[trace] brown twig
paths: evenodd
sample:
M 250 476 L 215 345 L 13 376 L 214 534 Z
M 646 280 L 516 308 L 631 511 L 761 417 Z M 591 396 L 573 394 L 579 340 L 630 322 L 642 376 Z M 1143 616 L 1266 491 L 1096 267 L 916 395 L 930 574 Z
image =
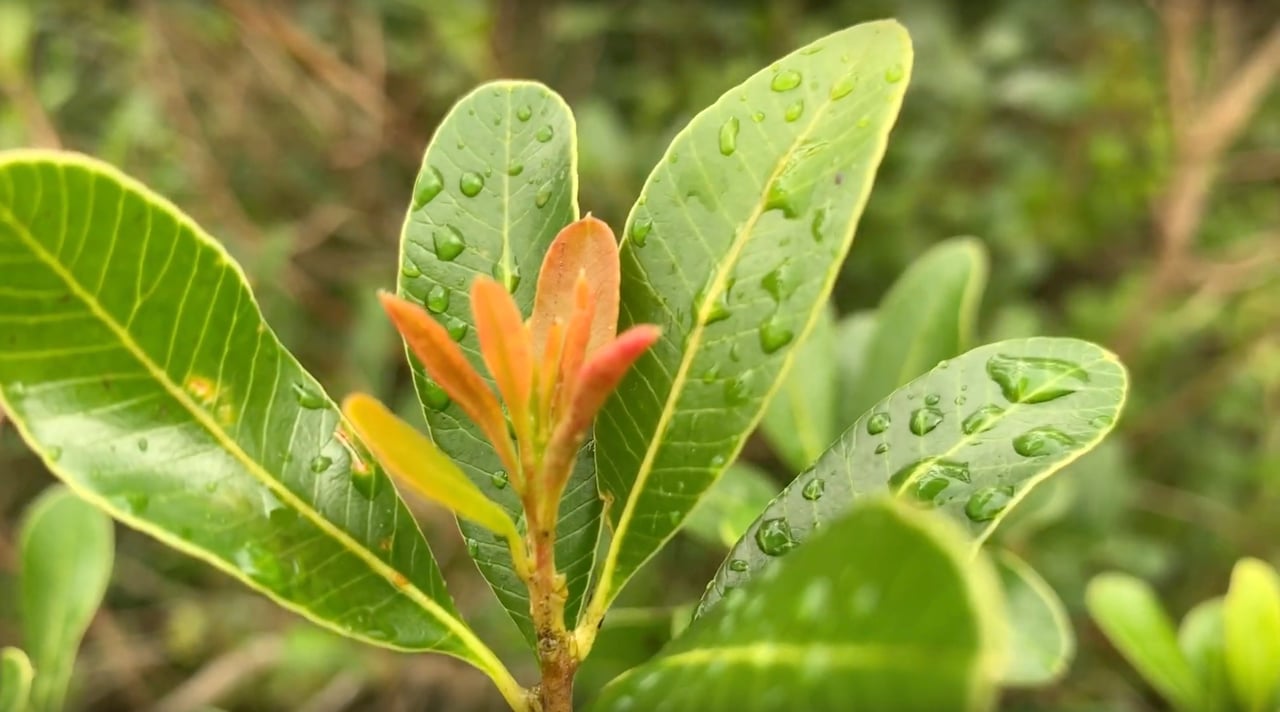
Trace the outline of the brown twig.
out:
M 251 640 L 246 644 L 213 660 L 185 682 L 150 708 L 150 712 L 188 712 L 214 703 L 236 687 L 276 662 L 283 655 L 285 645 L 278 635 L 265 635 Z

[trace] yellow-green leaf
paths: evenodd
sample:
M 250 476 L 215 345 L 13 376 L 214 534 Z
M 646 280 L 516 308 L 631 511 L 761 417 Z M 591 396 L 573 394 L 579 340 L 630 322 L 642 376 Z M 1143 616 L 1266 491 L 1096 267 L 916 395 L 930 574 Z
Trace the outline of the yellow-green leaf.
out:
M 33 669 L 27 656 L 22 650 L 12 647 L 7 647 L 0 650 L 0 712 L 28 712 L 29 693 L 33 676 Z
M 1280 691 L 1280 577 L 1270 565 L 1257 559 L 1246 558 L 1237 563 L 1232 573 L 1230 587 L 1224 601 L 1224 614 L 1227 671 L 1239 706 L 1247 712 L 1273 712 L 1277 704 L 1277 695 Z

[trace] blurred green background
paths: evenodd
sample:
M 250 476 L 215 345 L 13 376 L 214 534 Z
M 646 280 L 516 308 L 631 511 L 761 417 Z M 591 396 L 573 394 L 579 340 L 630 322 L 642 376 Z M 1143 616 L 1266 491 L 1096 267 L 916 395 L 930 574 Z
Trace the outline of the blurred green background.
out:
M 1224 589 L 1230 566 L 1243 554 L 1280 562 L 1280 3 L 1271 0 L 947 0 L 644 2 L 570 0 L 312 2 L 0 0 L 0 148 L 59 146 L 103 157 L 162 192 L 222 240 L 245 266 L 271 325 L 334 394 L 367 389 L 410 410 L 413 397 L 400 345 L 374 302 L 375 289 L 393 286 L 399 228 L 422 150 L 450 104 L 480 81 L 498 77 L 537 78 L 563 94 L 578 115 L 582 206 L 617 226 L 670 137 L 701 107 L 769 61 L 817 37 L 863 20 L 894 15 L 908 26 L 918 54 L 912 86 L 835 299 L 842 312 L 874 306 L 897 274 L 928 246 L 954 234 L 976 235 L 991 252 L 992 272 L 982 311 L 980 341 L 1039 334 L 1079 336 L 1116 349 L 1131 368 L 1134 390 L 1116 436 L 1055 480 L 999 536 L 1041 571 L 1071 607 L 1081 649 L 1066 679 L 1048 689 L 1005 695 L 1004 710 L 1161 710 L 1081 612 L 1083 584 L 1101 569 L 1127 570 L 1154 582 L 1175 614 Z M 335 640 L 204 566 L 123 530 L 112 588 L 83 648 L 77 684 L 83 709 L 347 710 L 499 710 L 486 679 L 447 658 L 398 656 Z M 580 678 L 583 695 L 661 644 L 674 608 L 695 601 L 724 552 L 680 537 L 626 590 L 625 601 L 646 607 L 621 612 Z M 20 510 L 51 479 L 10 428 L 0 433 L 0 644 L 15 639 L 13 530 Z M 425 527 L 464 612 L 524 675 L 531 666 L 444 515 L 422 506 Z M 790 475 L 757 439 L 743 455 L 773 469 L 780 486 Z

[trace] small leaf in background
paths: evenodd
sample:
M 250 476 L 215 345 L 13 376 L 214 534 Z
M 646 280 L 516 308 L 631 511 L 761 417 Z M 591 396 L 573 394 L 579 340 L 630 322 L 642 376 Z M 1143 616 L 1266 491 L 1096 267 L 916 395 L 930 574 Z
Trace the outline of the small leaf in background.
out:
M 103 599 L 112 571 L 114 555 L 114 532 L 110 518 L 63 486 L 55 485 L 47 490 L 29 506 L 21 526 L 18 543 L 21 587 L 20 607 L 25 649 L 37 674 L 31 684 L 30 703 L 32 712 L 56 712 L 63 709 L 81 640 Z
M 0 649 L 0 712 L 28 712 L 29 694 L 33 676 L 33 669 L 27 656 L 22 650 L 11 647 Z
M 695 621 L 654 659 L 614 680 L 590 709 L 596 712 L 661 709 L 770 712 L 776 710 L 874 710 L 881 712 L 932 710 L 980 710 L 990 708 L 1007 649 L 1001 595 L 989 562 L 981 555 L 972 561 L 965 535 L 955 524 L 933 514 L 883 499 L 861 503 L 766 575 L 734 593 L 711 614 Z
M 940 365 L 897 390 L 863 415 L 811 468 L 796 478 L 758 517 L 744 537 L 735 544 L 704 596 L 699 612 L 703 615 L 727 587 L 736 587 L 796 547 L 827 522 L 842 515 L 858 499 L 892 492 L 923 507 L 935 508 L 961 524 L 980 544 L 1032 488 L 1094 447 L 1111 431 L 1126 398 L 1127 374 L 1114 355 L 1091 343 L 1065 338 L 1034 338 L 987 344 Z
M 1085 601 L 1090 614 L 1116 649 L 1143 677 L 1154 688 L 1178 710 L 1193 712 L 1202 709 L 1206 695 L 1190 664 L 1178 645 L 1171 621 L 1150 587 L 1144 582 L 1131 576 L 1119 574 L 1103 574 L 1093 579 L 1088 586 Z
M 1237 563 L 1233 570 L 1223 609 L 1227 671 L 1238 703 L 1247 712 L 1274 712 L 1280 692 L 1280 578 L 1273 567 L 1262 561 L 1246 558 Z
M 1075 653 L 1076 641 L 1069 617 L 1061 600 L 1048 584 L 1024 561 L 1008 551 L 997 551 L 993 558 L 1003 591 L 1011 634 L 1010 653 L 1001 681 L 1004 686 L 1026 687 L 1046 685 L 1060 678 L 1066 671 Z
M 888 291 L 877 310 L 874 331 L 870 337 L 860 377 L 847 405 L 858 418 L 877 401 L 942 361 L 955 356 L 970 348 L 988 270 L 986 250 L 975 238 L 953 238 L 937 245 L 912 262 Z
M 811 465 L 843 429 L 836 420 L 837 390 L 837 354 L 834 342 L 834 313 L 828 308 L 823 310 L 809 335 L 796 347 L 791 367 L 767 406 L 760 425 L 774 450 L 794 473 Z
M 1204 690 L 1204 712 L 1226 712 L 1234 708 L 1226 667 L 1223 599 L 1219 597 L 1198 604 L 1183 619 L 1178 630 L 1178 644 Z
M 688 517 L 685 528 L 689 534 L 715 547 L 729 547 L 742 536 L 764 506 L 777 495 L 779 488 L 766 472 L 747 462 L 740 461 L 730 466 L 726 471 L 704 495 Z
M 778 379 L 786 375 L 796 348 L 820 316 L 850 245 L 908 83 L 913 55 L 907 31 L 894 21 L 865 23 L 827 36 L 783 58 L 733 88 L 695 117 L 676 137 L 644 186 L 623 233 L 621 327 L 652 322 L 666 335 L 632 370 L 596 422 L 596 454 L 601 490 L 612 502 L 613 534 L 585 625 L 600 615 L 630 577 L 672 537 L 702 495 L 733 460 L 755 426 Z
M 843 316 L 835 327 L 834 343 L 838 380 L 831 396 L 836 402 L 837 433 L 842 433 L 864 413 L 858 410 L 854 394 L 865 370 L 870 343 L 876 329 L 877 318 L 875 310 L 865 310 Z
M 539 272 L 550 245 L 561 229 L 578 219 L 576 130 L 572 113 L 559 95 L 540 83 L 525 81 L 498 81 L 482 85 L 459 100 L 440 123 L 423 157 L 401 235 L 398 293 L 437 317 L 476 370 L 484 371 L 469 295 L 476 275 L 490 275 L 511 293 L 523 315 L 532 314 Z M 503 463 L 477 425 L 424 372 L 416 357 L 409 358 L 430 437 L 488 497 L 503 507 L 514 520 L 523 509 L 509 482 L 511 467 Z M 589 446 L 579 451 L 573 476 L 565 491 L 557 535 L 556 560 L 569 588 L 566 614 L 572 622 L 590 578 L 600 530 L 602 504 L 597 491 Z M 468 521 L 459 523 L 478 568 L 530 644 L 535 640 L 527 590 L 515 571 L 508 547 Z

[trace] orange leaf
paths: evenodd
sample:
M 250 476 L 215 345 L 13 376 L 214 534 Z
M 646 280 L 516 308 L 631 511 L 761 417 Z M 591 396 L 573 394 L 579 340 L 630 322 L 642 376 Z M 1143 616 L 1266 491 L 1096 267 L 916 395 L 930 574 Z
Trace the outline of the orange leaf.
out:
M 620 272 L 617 242 L 612 231 L 606 223 L 589 215 L 562 228 L 548 249 L 540 271 L 531 323 L 534 347 L 540 352 L 544 349 L 551 324 L 557 319 L 567 323 L 576 303 L 576 286 L 579 275 L 586 273 L 595 306 L 587 349 L 589 353 L 602 346 L 616 334 L 619 304 Z
M 566 410 L 575 380 L 588 354 L 595 311 L 595 304 L 586 276 L 580 274 L 575 285 L 575 302 L 566 327 L 559 368 L 559 381 L 561 388 L 555 403 L 557 414 L 563 414 Z
M 526 447 L 530 444 L 529 431 L 531 416 L 530 402 L 534 367 L 528 329 L 515 302 L 505 288 L 492 279 L 482 276 L 472 285 L 471 304 L 482 355 L 490 373 L 494 378 L 505 402 L 519 442 Z
M 383 306 L 408 345 L 431 377 L 486 435 L 509 470 L 515 473 L 517 463 L 500 404 L 480 375 L 474 370 L 445 328 L 436 322 L 425 310 L 410 302 L 383 291 L 379 296 Z

